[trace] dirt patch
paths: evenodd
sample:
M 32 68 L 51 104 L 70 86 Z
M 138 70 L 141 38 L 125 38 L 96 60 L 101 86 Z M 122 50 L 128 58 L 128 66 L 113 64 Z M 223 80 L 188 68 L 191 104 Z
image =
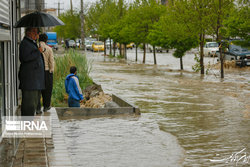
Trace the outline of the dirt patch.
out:
M 108 102 L 112 101 L 112 97 L 110 95 L 106 94 L 103 92 L 99 92 L 99 94 L 94 97 L 92 97 L 88 100 L 84 102 L 81 104 L 81 108 L 104 108 L 105 104 Z
M 81 102 L 80 107 L 83 108 L 104 108 L 108 103 L 112 101 L 112 96 L 108 94 L 105 94 L 102 89 L 101 85 L 96 84 L 94 83 L 95 84 L 88 86 L 84 91 L 83 89 L 84 100 Z M 66 94 L 65 93 L 64 98 L 65 102 L 68 101 L 68 95 Z
M 84 95 L 84 101 L 82 102 L 80 107 L 83 108 L 102 108 L 106 106 L 104 105 L 108 102 L 112 101 L 112 99 L 111 95 L 107 94 L 104 93 L 102 88 L 101 85 L 96 84 L 94 83 L 95 84 L 88 86 L 84 91 L 83 89 Z
M 94 84 L 89 86 L 84 90 L 83 91 L 84 95 L 84 99 L 89 100 L 89 99 L 99 95 L 100 92 L 103 92 L 103 90 L 101 86 L 102 85 L 95 84 L 94 82 Z

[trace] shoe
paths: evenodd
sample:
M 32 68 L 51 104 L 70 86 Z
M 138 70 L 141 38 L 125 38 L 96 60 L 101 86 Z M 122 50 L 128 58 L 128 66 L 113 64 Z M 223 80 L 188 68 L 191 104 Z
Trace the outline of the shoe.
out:
M 44 108 L 44 112 L 46 112 L 51 109 L 51 106 Z
M 41 114 L 42 112 L 43 111 L 40 110 L 36 111 L 36 114 Z

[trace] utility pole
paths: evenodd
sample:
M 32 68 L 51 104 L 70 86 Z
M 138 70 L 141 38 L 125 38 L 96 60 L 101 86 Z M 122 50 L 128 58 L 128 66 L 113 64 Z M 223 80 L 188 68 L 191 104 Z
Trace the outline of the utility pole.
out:
M 81 46 L 84 51 L 85 49 L 85 39 L 84 24 L 84 17 L 83 4 L 83 0 L 81 0 L 81 8 L 80 12 L 81 22 Z
M 72 0 L 70 0 L 71 10 L 71 14 L 73 14 L 73 7 Z
M 57 9 L 58 18 L 59 17 L 62 10 L 63 10 L 65 9 L 61 7 L 65 4 L 59 1 L 61 0 L 58 0 L 58 2 L 53 4 L 56 6 L 57 4 L 57 8 L 54 9 Z
M 58 2 L 58 18 L 60 15 L 60 2 Z
M 42 1 L 39 0 L 35 1 L 35 6 L 37 10 L 37 11 L 41 12 L 41 2 Z

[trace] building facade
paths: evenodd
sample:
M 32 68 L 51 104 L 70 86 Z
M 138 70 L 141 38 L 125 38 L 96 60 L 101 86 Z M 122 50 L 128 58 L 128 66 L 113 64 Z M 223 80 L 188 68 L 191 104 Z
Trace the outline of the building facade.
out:
M 13 26 L 18 19 L 19 21 L 20 15 L 20 0 L 0 0 L 0 114 L 1 118 L 4 116 L 11 116 L 16 115 L 18 104 L 18 46 L 18 42 L 20 42 L 20 35 L 19 30 L 14 28 Z M 2 118 L 0 121 L 0 135 L 2 130 Z M 1 142 L 1 136 L 0 139 Z
M 13 27 L 16 21 L 20 19 L 20 0 L 0 0 L 0 166 L 5 166 L 7 167 L 11 165 L 12 159 L 11 157 L 14 155 L 18 145 L 18 139 L 12 138 L 14 139 L 2 140 L 2 130 L 3 120 L 2 122 L 4 116 L 17 116 L 17 110 L 19 102 L 18 101 L 19 97 L 18 88 L 19 83 L 18 78 L 18 69 L 19 65 L 18 54 L 18 45 L 20 41 L 20 30 Z

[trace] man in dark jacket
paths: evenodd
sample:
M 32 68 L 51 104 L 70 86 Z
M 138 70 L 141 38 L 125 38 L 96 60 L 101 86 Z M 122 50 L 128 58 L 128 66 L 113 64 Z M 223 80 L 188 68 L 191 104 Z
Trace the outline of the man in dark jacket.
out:
M 21 115 L 24 116 L 34 116 L 38 103 L 38 99 L 40 95 L 41 90 L 45 89 L 45 84 L 44 63 L 42 54 L 42 49 L 37 47 L 36 41 L 39 36 L 37 28 L 26 28 L 25 32 L 25 36 L 22 41 L 20 45 L 19 51 L 20 55 L 19 54 L 19 59 L 21 63 L 20 65 L 19 76 L 20 84 L 19 88 L 21 89 L 22 93 Z

